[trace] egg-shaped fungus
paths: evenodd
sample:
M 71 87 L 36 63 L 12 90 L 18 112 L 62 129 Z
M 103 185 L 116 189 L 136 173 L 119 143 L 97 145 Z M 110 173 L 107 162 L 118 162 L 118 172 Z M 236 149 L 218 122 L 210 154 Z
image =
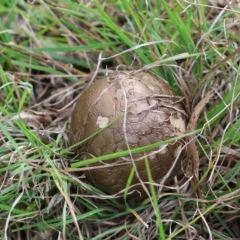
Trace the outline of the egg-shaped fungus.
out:
M 85 139 L 105 127 L 105 129 L 90 139 L 86 141 L 76 149 L 79 159 L 88 159 L 122 151 L 138 148 L 179 136 L 185 133 L 186 121 L 186 114 L 180 98 L 174 95 L 169 85 L 161 78 L 149 72 L 125 71 L 111 73 L 107 76 L 97 80 L 86 89 L 80 97 L 73 111 L 70 132 L 70 143 L 74 144 Z M 135 165 L 135 173 L 131 183 L 132 187 L 130 190 L 136 190 L 140 192 L 144 192 L 141 184 L 148 186 L 149 179 L 146 170 L 145 161 L 147 160 L 149 164 L 153 181 L 158 183 L 163 179 L 167 182 L 173 178 L 179 171 L 181 167 L 182 158 L 184 154 L 184 143 L 182 138 L 146 151 L 108 160 L 99 161 L 89 165 L 90 169 L 86 171 L 86 176 L 94 185 L 107 193 L 113 194 L 123 190 L 126 186 L 131 170 Z M 117 118 L 120 118 L 116 122 L 106 128 L 106 126 Z

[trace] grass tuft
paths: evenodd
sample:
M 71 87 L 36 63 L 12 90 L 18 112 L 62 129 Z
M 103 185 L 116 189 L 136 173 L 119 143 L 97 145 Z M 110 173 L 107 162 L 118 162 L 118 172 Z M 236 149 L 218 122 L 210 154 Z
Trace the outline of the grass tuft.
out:
M 106 1 L 80 1 L 70 0 L 48 1 L 38 0 L 34 1 L 0 0 L 0 212 L 0 239 L 152 239 L 240 239 L 239 222 L 240 200 L 240 163 L 240 120 L 239 21 L 239 4 L 235 1 L 194 1 L 143 1 L 112 0 Z M 183 182 L 181 177 L 176 177 L 172 183 L 165 186 L 153 182 L 147 160 L 145 162 L 150 184 L 149 196 L 136 202 L 129 200 L 129 194 L 132 175 L 128 178 L 127 189 L 116 195 L 107 195 L 89 182 L 84 174 L 90 163 L 128 155 L 128 151 L 114 153 L 82 161 L 73 157 L 73 150 L 69 143 L 68 133 L 72 110 L 77 99 L 86 86 L 98 76 L 113 70 L 118 66 L 127 66 L 132 68 L 149 70 L 168 81 L 175 93 L 183 97 L 189 116 L 213 83 L 218 82 L 217 91 L 208 103 L 198 120 L 197 129 L 184 135 L 195 134 L 200 154 L 200 163 L 198 173 L 198 183 L 202 193 L 202 198 L 191 195 L 192 189 L 189 181 Z M 134 153 L 148 150 L 175 140 L 171 139 L 157 144 L 130 150 Z

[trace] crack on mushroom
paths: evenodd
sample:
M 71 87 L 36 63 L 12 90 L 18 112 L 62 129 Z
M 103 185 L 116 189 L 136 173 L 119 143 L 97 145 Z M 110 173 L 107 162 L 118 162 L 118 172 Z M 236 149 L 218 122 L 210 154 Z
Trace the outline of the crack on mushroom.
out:
M 125 108 L 123 120 L 123 133 L 125 142 L 127 146 L 128 152 L 129 150 L 129 154 L 132 164 L 133 167 L 137 177 L 143 188 L 144 189 L 146 190 L 146 188 L 143 183 L 139 174 L 138 170 L 136 166 L 136 163 L 134 161 L 130 146 L 129 147 L 127 136 L 126 128 L 127 112 L 127 107 L 128 103 L 127 94 L 122 83 L 124 81 L 122 80 L 119 82 L 123 91 L 124 96 Z
M 185 133 L 186 129 L 186 125 L 182 117 L 176 117 L 172 115 L 169 118 L 171 125 L 173 126 L 180 131 L 181 135 L 183 133 Z
M 89 168 L 94 167 L 88 176 L 92 178 L 90 180 L 100 188 L 108 193 L 115 193 L 120 191 L 126 182 L 126 176 L 129 170 L 133 167 L 135 171 L 132 184 L 141 187 L 141 193 L 149 193 L 144 183 L 147 181 L 146 170 L 144 160 L 148 157 L 151 171 L 154 173 L 154 181 L 159 181 L 164 177 L 179 151 L 181 151 L 178 140 L 172 144 L 166 144 L 144 152 L 132 153 L 132 149 L 145 146 L 177 136 L 183 128 L 180 122 L 185 120 L 185 113 L 180 110 L 184 109 L 180 102 L 179 98 L 175 97 L 170 88 L 165 82 L 158 81 L 158 77 L 151 74 L 142 72 L 135 76 L 131 73 L 127 72 L 116 73 L 100 80 L 99 84 L 90 87 L 89 92 L 86 92 L 78 107 L 73 115 L 75 118 L 73 127 L 71 127 L 73 143 L 83 140 L 98 130 L 98 127 L 102 128 L 107 126 L 108 122 L 114 119 L 120 115 L 123 117 L 104 131 L 100 132 L 98 135 L 83 143 L 83 147 L 98 157 L 102 156 L 115 152 L 124 151 L 128 150 L 126 156 L 103 160 L 90 164 Z M 177 172 L 174 167 L 174 172 L 169 174 L 169 181 Z M 75 133 L 81 130 L 85 132 L 76 138 Z M 81 124 L 78 128 L 78 118 L 81 118 Z M 78 152 L 85 149 L 78 147 Z

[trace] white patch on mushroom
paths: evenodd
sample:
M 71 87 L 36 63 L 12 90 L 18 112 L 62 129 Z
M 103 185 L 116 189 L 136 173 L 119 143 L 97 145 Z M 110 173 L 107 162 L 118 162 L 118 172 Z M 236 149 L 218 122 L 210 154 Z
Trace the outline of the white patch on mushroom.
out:
M 149 153 L 149 158 L 150 160 L 154 160 L 156 157 L 156 153 L 151 153 L 150 155 Z
M 120 164 L 122 163 L 131 162 L 131 158 L 129 157 L 122 157 L 121 156 L 120 161 L 121 159 Z
M 168 144 L 164 144 L 166 145 L 160 146 L 159 151 L 161 154 L 166 154 L 167 150 L 167 148 Z
M 177 117 L 170 116 L 170 119 L 169 117 L 171 125 L 178 129 L 180 132 L 185 133 L 186 129 L 186 126 L 184 121 L 182 117 L 175 118 Z
M 98 118 L 96 124 L 99 125 L 99 128 L 103 128 L 106 127 L 109 121 L 110 120 L 106 117 L 98 116 Z
M 164 145 L 159 147 L 159 149 L 155 151 L 152 151 L 148 156 L 149 159 L 152 160 L 156 159 L 157 154 L 164 154 L 162 155 L 166 154 L 168 150 L 167 149 L 168 144 L 166 144 Z
M 179 157 L 180 153 L 181 153 L 182 147 L 183 146 L 179 145 L 174 152 L 174 157 L 176 157 L 174 158 Z

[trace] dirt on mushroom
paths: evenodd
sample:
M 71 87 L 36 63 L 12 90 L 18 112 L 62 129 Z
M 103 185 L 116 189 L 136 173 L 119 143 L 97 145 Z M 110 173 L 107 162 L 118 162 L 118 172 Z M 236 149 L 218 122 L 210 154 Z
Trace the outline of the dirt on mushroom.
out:
M 123 117 L 118 121 L 78 147 L 77 152 L 82 159 L 87 159 L 121 151 L 133 149 L 169 139 L 184 134 L 186 125 L 186 114 L 180 98 L 174 95 L 168 84 L 161 78 L 149 72 L 125 71 L 113 73 L 96 81 L 86 89 L 80 97 L 73 112 L 70 133 L 70 140 L 72 145 L 88 137 L 93 134 L 101 128 L 105 127 L 108 123 L 123 115 Z M 94 168 L 86 172 L 88 179 L 105 192 L 112 194 L 116 193 L 122 190 L 126 187 L 127 181 L 132 168 L 135 168 L 135 175 L 132 181 L 132 185 L 130 190 L 136 190 L 144 194 L 143 183 L 147 185 L 148 179 L 145 166 L 144 159 L 147 158 L 149 163 L 153 179 L 157 184 L 161 181 L 169 181 L 178 173 L 181 168 L 182 157 L 185 153 L 183 140 L 181 139 L 164 145 L 146 152 L 142 152 L 93 164 Z

